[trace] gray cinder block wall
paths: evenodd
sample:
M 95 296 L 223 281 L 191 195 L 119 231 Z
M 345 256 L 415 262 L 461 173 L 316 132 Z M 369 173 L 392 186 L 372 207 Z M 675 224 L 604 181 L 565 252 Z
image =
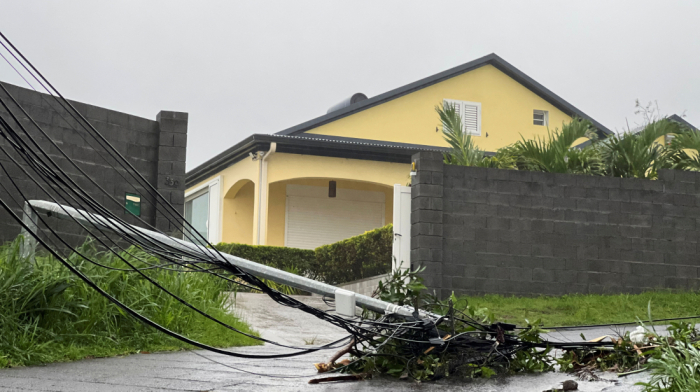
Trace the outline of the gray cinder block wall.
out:
M 443 164 L 441 153 L 422 153 L 413 156 L 418 169 L 412 187 L 412 263 L 427 266 L 424 275 L 428 287 L 443 297 L 451 293 L 468 294 L 560 295 L 570 293 L 635 293 L 656 288 L 695 289 L 699 287 L 700 245 L 700 173 L 669 170 L 661 170 L 658 180 L 630 179 L 452 166 Z
M 116 161 L 106 155 L 103 150 L 51 96 L 2 82 L 9 93 L 45 131 L 51 140 L 101 187 L 115 199 L 116 203 L 106 196 L 93 184 L 81 176 L 62 155 L 31 123 L 11 101 L 5 92 L 0 89 L 0 95 L 38 143 L 58 165 L 69 173 L 78 184 L 105 206 L 131 223 L 143 226 L 136 217 L 124 211 L 125 193 L 141 194 L 141 219 L 165 232 L 172 232 L 177 229 L 161 216 L 148 201 L 146 190 L 141 186 L 123 169 L 115 170 Z M 184 209 L 185 171 L 185 158 L 188 114 L 161 110 L 155 121 L 78 102 L 69 101 L 97 130 L 138 172 L 182 213 Z M 22 198 L 8 180 L 7 175 L 11 176 L 29 198 L 51 200 L 17 166 L 11 163 L 6 153 L 0 151 L 0 162 L 8 171 L 8 175 L 0 169 L 0 180 L 10 192 L 0 189 L 0 196 L 6 201 Z M 20 227 L 3 209 L 0 213 L 0 242 L 12 240 L 20 233 Z M 72 225 L 65 223 L 53 226 L 76 243 L 83 241 L 85 234 Z M 14 123 L 8 112 L 0 106 L 0 116 L 10 124 Z M 0 147 L 8 151 L 10 147 L 4 138 L 0 138 Z M 14 212 L 20 214 L 22 209 L 13 205 Z M 12 152 L 14 158 L 20 158 Z

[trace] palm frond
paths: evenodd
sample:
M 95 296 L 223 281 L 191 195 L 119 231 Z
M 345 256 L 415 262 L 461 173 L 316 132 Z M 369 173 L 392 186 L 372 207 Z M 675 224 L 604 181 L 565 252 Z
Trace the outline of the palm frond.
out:
M 522 140 L 518 141 L 514 146 L 513 151 L 517 158 L 517 167 L 522 170 L 526 170 L 563 173 L 576 173 L 599 174 L 603 172 L 602 164 L 597 149 L 590 145 L 580 150 L 572 145 L 581 138 L 585 138 L 591 141 L 597 141 L 597 135 L 591 122 L 587 120 L 573 119 L 570 123 L 563 124 L 561 129 L 549 130 L 547 137 L 538 137 L 528 140 L 521 136 Z
M 670 159 L 672 152 L 662 143 L 656 143 L 657 139 L 668 134 L 677 134 L 682 131 L 678 123 L 665 119 L 650 122 L 639 133 L 625 133 L 608 137 L 600 146 L 600 151 L 607 169 L 607 174 L 616 177 L 656 178 L 658 169 L 670 166 Z
M 671 168 L 676 169 L 685 170 L 700 171 L 700 132 L 686 128 L 674 137 L 669 147 L 671 151 L 669 158 Z
M 484 159 L 484 153 L 474 142 L 471 136 L 464 131 L 461 118 L 454 106 L 448 104 L 446 105 L 439 105 L 434 108 L 439 115 L 442 127 L 443 137 L 451 148 L 450 152 L 444 154 L 445 163 L 464 166 L 477 166 L 481 164 Z

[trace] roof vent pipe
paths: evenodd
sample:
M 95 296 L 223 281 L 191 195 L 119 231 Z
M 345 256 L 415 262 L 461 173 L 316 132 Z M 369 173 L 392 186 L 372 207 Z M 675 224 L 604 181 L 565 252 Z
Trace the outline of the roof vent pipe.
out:
M 366 95 L 362 93 L 356 93 L 340 102 L 328 109 L 327 114 L 344 108 L 361 101 L 369 99 Z

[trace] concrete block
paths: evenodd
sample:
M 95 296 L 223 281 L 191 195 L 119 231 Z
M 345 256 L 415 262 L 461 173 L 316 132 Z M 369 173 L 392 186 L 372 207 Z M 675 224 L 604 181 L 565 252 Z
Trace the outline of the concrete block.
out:
M 652 224 L 652 215 L 636 214 L 629 214 L 629 221 L 630 225 L 635 226 L 639 226 L 650 227 Z
M 560 173 L 552 173 L 552 174 L 554 178 L 554 184 L 561 186 L 570 187 L 575 187 L 577 182 L 577 175 L 566 174 Z
M 620 189 L 614 188 L 609 190 L 609 196 L 610 200 L 617 201 L 622 201 L 629 202 L 631 199 L 631 194 L 630 190 L 626 189 Z
M 495 216 L 488 216 L 487 219 L 487 229 L 505 230 L 509 230 L 511 227 L 511 219 Z
M 443 198 L 443 187 L 438 185 L 426 184 L 419 184 L 411 186 L 412 192 L 412 198 L 419 197 L 436 197 Z
M 536 282 L 541 282 L 545 283 L 554 282 L 555 280 L 555 276 L 554 271 L 540 268 L 532 270 L 532 280 Z
M 578 260 L 591 259 L 598 259 L 598 247 L 596 246 L 580 246 L 577 250 L 577 256 Z
M 490 168 L 488 169 L 487 170 L 487 176 L 486 178 L 490 180 L 501 180 L 505 181 L 509 179 L 509 170 L 501 169 L 496 169 Z
M 523 232 L 527 232 L 532 230 L 532 220 L 528 219 L 511 219 L 510 222 L 510 229 Z
M 512 181 L 496 181 L 496 188 L 498 193 L 511 194 L 520 194 L 521 187 L 521 183 Z
M 542 195 L 545 196 L 552 197 L 556 198 L 563 197 L 565 187 L 557 185 L 544 185 L 542 189 Z
M 532 172 L 528 171 L 513 170 L 509 170 L 507 171 L 508 175 L 508 180 L 512 181 L 521 182 L 528 182 L 532 181 Z
M 579 211 L 565 210 L 564 213 L 564 220 L 574 222 L 578 222 L 583 223 L 587 222 L 587 218 L 586 213 L 585 211 Z
M 510 202 L 510 195 L 506 194 L 494 193 L 488 193 L 488 199 L 487 201 L 489 205 L 499 205 L 508 206 Z
M 537 197 L 533 197 L 532 200 L 531 207 L 534 208 L 546 208 L 550 209 L 553 208 L 554 201 L 555 199 L 551 197 L 539 196 Z
M 599 181 L 598 180 L 599 176 L 581 175 L 576 175 L 576 186 L 580 188 L 593 188 L 597 186 Z
M 592 199 L 585 198 L 581 199 L 575 199 L 576 201 L 576 208 L 581 211 L 593 211 L 597 212 L 598 210 L 598 200 Z
M 571 198 L 585 198 L 586 196 L 586 189 L 572 186 L 570 187 L 565 187 L 564 190 L 564 197 Z
M 505 217 L 516 218 L 520 217 L 520 208 L 507 206 L 496 206 L 497 208 L 497 215 L 500 217 Z
M 548 211 L 546 209 L 538 208 L 521 208 L 520 211 L 520 218 L 527 219 L 535 220 L 544 218 L 543 217 L 544 211 Z
M 433 223 L 442 223 L 442 212 L 433 210 L 419 210 L 411 212 L 411 223 L 418 223 L 422 222 Z

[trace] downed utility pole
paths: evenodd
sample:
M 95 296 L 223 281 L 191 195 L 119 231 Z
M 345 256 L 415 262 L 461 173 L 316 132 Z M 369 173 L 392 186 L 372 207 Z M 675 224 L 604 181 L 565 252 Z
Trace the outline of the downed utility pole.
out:
M 37 221 L 37 217 L 32 215 L 35 211 L 58 219 L 74 221 L 104 229 L 117 233 L 130 232 L 136 232 L 150 238 L 156 242 L 187 252 L 191 252 L 212 257 L 235 266 L 250 274 L 305 291 L 342 300 L 335 297 L 354 297 L 354 302 L 359 306 L 383 314 L 396 314 L 410 317 L 414 311 L 414 307 L 395 305 L 378 299 L 344 290 L 331 285 L 247 260 L 239 257 L 214 251 L 206 247 L 172 237 L 136 226 L 122 223 L 96 214 L 51 202 L 39 200 L 30 200 L 24 209 L 25 220 Z M 32 241 L 23 251 L 32 252 L 36 242 Z M 440 318 L 440 316 L 420 311 L 421 315 Z

